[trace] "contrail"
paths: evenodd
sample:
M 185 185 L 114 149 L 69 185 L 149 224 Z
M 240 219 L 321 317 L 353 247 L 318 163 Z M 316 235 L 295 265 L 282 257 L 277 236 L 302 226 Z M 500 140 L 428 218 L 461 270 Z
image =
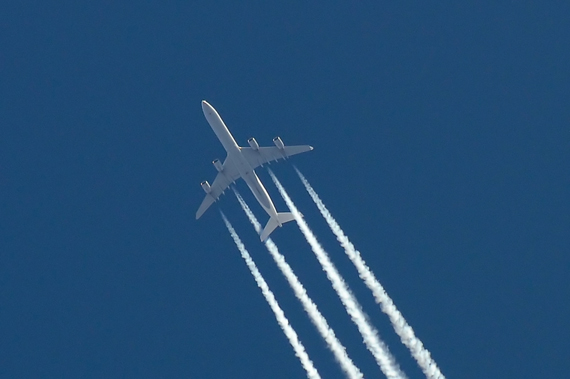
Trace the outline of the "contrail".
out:
M 306 290 L 287 262 L 282 254 L 280 254 L 277 247 L 270 238 L 266 240 L 265 244 L 272 257 L 292 288 L 296 296 L 300 301 L 310 319 L 324 340 L 348 378 L 355 379 L 359 379 L 363 377 L 362 373 L 354 364 L 347 354 L 345 348 L 337 338 L 334 332 L 315 304 L 306 292 Z M 237 198 L 242 208 L 257 232 L 260 233 L 261 229 L 261 225 L 249 207 L 236 189 L 232 187 Z
M 387 378 L 406 378 L 405 374 L 401 371 L 387 347 L 380 339 L 377 332 L 370 324 L 367 319 L 358 302 L 350 291 L 347 285 L 330 259 L 304 220 L 281 184 L 272 171 L 268 169 L 271 177 L 295 218 L 304 236 L 311 247 L 337 294 L 362 335 L 365 345 L 372 354 L 381 370 Z
M 420 340 L 416 337 L 412 328 L 408 325 L 406 321 L 373 273 L 350 241 L 314 190 L 306 179 L 298 169 L 294 167 L 297 173 L 311 197 L 348 256 L 357 269 L 360 277 L 372 292 L 376 302 L 380 305 L 383 312 L 388 315 L 395 331 L 400 337 L 402 342 L 409 350 L 426 376 L 431 379 L 444 379 L 444 376 L 431 356 L 430 352 L 425 348 Z
M 303 367 L 307 373 L 308 379 L 319 379 L 321 378 L 305 350 L 296 333 L 289 323 L 284 313 L 255 264 L 239 237 L 225 215 L 221 212 L 222 217 L 227 228 L 247 265 L 255 279 L 257 284 L 269 305 L 274 313 L 277 320 L 281 328 L 288 339 L 295 352 L 295 354 L 300 360 Z

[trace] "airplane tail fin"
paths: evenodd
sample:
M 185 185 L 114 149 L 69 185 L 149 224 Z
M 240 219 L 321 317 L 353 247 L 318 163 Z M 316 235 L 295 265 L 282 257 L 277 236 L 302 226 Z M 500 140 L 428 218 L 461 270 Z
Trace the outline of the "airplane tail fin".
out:
M 279 226 L 290 221 L 294 220 L 293 214 L 288 212 L 284 212 L 282 213 L 277 213 L 277 218 L 270 218 L 261 234 L 261 241 L 264 242 L 275 229 Z

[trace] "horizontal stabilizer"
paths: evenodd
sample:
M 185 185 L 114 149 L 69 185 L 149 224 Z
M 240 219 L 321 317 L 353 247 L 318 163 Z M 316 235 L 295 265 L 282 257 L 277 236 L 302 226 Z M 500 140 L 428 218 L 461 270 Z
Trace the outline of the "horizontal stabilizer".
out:
M 277 215 L 280 225 L 281 227 L 281 225 L 290 221 L 292 221 L 295 219 L 293 213 L 288 212 L 284 212 L 282 213 L 278 213 Z
M 270 218 L 261 234 L 261 241 L 264 242 L 269 236 L 278 226 L 282 226 L 283 224 L 288 222 L 294 220 L 293 214 L 288 212 L 284 212 L 282 213 L 277 213 L 277 218 Z

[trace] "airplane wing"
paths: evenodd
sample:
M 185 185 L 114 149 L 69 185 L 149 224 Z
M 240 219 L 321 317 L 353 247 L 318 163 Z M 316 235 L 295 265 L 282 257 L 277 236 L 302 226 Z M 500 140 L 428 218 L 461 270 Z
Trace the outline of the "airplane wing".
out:
M 235 165 L 227 156 L 222 166 L 222 171 L 218 173 L 214 181 L 210 187 L 210 192 L 207 193 L 196 214 L 196 219 L 199 219 L 202 215 L 222 194 L 228 187 L 231 184 L 241 177 Z
M 256 150 L 250 147 L 241 147 L 241 152 L 253 169 L 271 161 L 276 161 L 279 159 L 285 159 L 291 156 L 312 150 L 313 148 L 308 145 L 300 145 L 296 146 L 284 146 L 282 149 L 277 147 L 260 147 Z

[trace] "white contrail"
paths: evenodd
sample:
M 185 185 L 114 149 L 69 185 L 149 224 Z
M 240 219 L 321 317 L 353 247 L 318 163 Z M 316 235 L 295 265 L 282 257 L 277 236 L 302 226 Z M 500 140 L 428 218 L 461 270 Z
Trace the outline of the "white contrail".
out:
M 310 319 L 326 343 L 328 347 L 334 355 L 341 368 L 349 378 L 354 379 L 363 378 L 362 374 L 347 354 L 345 348 L 338 339 L 326 320 L 307 293 L 304 287 L 289 265 L 272 240 L 268 238 L 265 243 L 266 247 L 292 289 L 304 308 Z M 261 233 L 261 225 L 249 207 L 236 189 L 232 187 L 237 198 L 242 208 L 248 217 L 255 229 L 257 233 Z
M 360 277 L 372 292 L 376 302 L 380 305 L 383 312 L 388 315 L 395 331 L 400 337 L 403 344 L 408 347 L 411 353 L 426 376 L 431 379 L 444 379 L 444 376 L 431 356 L 430 352 L 425 348 L 420 340 L 415 335 L 413 330 L 406 321 L 373 273 L 362 258 L 359 251 L 355 248 L 309 183 L 298 169 L 294 167 L 303 184 L 331 229 L 344 249 L 346 253 L 357 269 Z
M 280 307 L 272 292 L 268 286 L 242 242 L 225 215 L 221 211 L 221 214 L 227 228 L 247 265 L 255 279 L 257 284 L 269 305 L 274 313 L 277 320 L 281 328 L 288 339 L 295 352 L 295 354 L 300 360 L 303 367 L 306 370 L 308 379 L 320 379 L 320 376 L 306 352 L 304 347 L 298 338 L 297 334 L 291 326 L 283 311 Z
M 371 326 L 362 310 L 360 305 L 352 293 L 334 265 L 302 217 L 294 204 L 279 181 L 270 169 L 268 169 L 270 175 L 287 205 L 293 214 L 304 236 L 311 247 L 328 278 L 351 318 L 359 330 L 363 338 L 365 345 L 372 354 L 381 370 L 387 378 L 406 378 L 405 374 L 401 371 L 394 358 L 389 351 L 388 347 L 381 341 L 376 330 Z

